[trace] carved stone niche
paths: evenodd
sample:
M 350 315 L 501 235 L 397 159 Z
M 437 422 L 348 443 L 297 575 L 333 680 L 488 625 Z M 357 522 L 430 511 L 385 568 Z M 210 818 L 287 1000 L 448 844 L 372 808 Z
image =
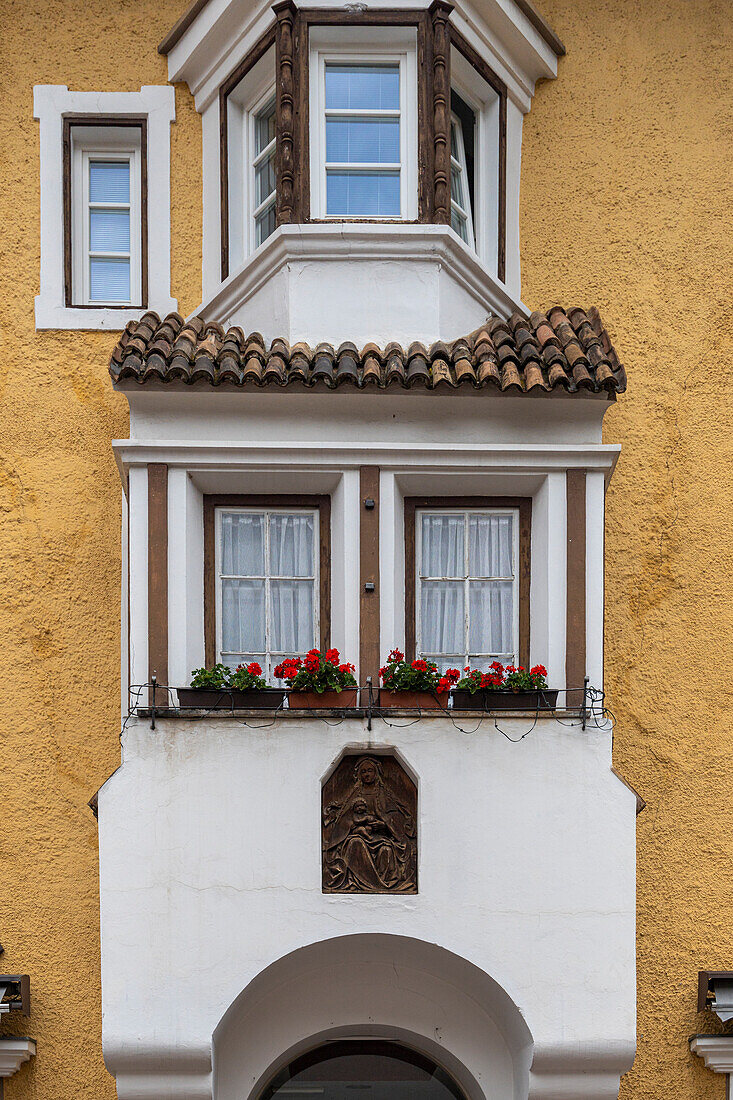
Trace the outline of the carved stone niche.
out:
M 417 894 L 417 788 L 395 756 L 354 753 L 344 756 L 322 787 L 322 861 L 323 891 L 327 893 L 398 894 Z

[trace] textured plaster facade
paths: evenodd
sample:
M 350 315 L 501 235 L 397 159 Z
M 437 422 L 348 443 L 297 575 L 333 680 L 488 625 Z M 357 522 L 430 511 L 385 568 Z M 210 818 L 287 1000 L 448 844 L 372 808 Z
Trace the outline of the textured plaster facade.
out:
M 697 0 L 642 5 L 632 0 L 542 0 L 542 10 L 569 48 L 556 82 L 540 85 L 524 129 L 521 218 L 523 300 L 533 308 L 576 302 L 598 305 L 630 373 L 630 391 L 606 417 L 605 439 L 624 448 L 608 499 L 606 679 L 616 720 L 615 765 L 648 801 L 639 821 L 639 1053 L 620 1095 L 638 1100 L 676 1095 L 721 1100 L 724 1084 L 687 1051 L 689 1033 L 716 1030 L 717 1019 L 694 1016 L 697 967 L 733 968 L 733 812 L 729 792 L 733 756 L 730 683 L 733 559 L 728 519 L 733 509 L 733 390 L 730 291 L 733 245 L 729 231 L 733 40 L 728 3 Z M 154 48 L 184 8 L 183 0 L 27 4 L 1 0 L 6 69 L 0 251 L 3 317 L 0 329 L 0 673 L 2 830 L 0 834 L 0 938 L 6 949 L 1 969 L 32 974 L 33 1018 L 4 1020 L 2 1033 L 28 1033 L 38 1040 L 38 1057 L 6 1085 L 7 1100 L 112 1099 L 115 1090 L 101 1058 L 97 836 L 87 800 L 118 763 L 120 490 L 109 441 L 127 435 L 126 401 L 112 391 L 106 367 L 114 334 L 34 332 L 33 301 L 39 287 L 38 131 L 33 119 L 33 84 L 62 83 L 79 90 L 130 90 L 166 80 L 166 64 Z M 200 122 L 186 88 L 179 87 L 172 133 L 172 291 L 185 315 L 201 301 Z

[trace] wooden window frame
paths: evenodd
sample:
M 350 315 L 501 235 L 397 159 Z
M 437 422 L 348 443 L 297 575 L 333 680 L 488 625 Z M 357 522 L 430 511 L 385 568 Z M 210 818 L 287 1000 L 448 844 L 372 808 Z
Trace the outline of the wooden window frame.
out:
M 518 582 L 519 606 L 519 664 L 529 669 L 530 657 L 530 611 L 532 499 L 523 497 L 499 497 L 450 496 L 446 497 L 405 497 L 404 503 L 405 559 L 405 646 L 407 659 L 414 660 L 416 641 L 416 512 L 420 510 L 453 511 L 464 511 L 468 509 L 514 509 L 519 513 Z
M 319 641 L 322 652 L 330 646 L 331 590 L 331 501 L 329 495 L 258 494 L 254 495 L 205 495 L 203 507 L 204 541 L 204 645 L 206 666 L 211 667 L 217 660 L 216 585 L 216 510 L 220 508 L 259 508 L 264 510 L 282 508 L 311 508 L 319 513 Z
M 148 177 L 147 154 L 147 117 L 141 116 L 73 114 L 64 116 L 62 129 L 63 171 L 63 227 L 64 293 L 66 308 L 97 309 L 103 308 L 127 310 L 139 308 L 146 309 L 148 305 Z M 72 170 L 72 131 L 73 127 L 140 129 L 140 280 L 141 298 L 140 303 L 114 303 L 108 306 L 103 302 L 85 303 L 75 301 L 73 247 Z

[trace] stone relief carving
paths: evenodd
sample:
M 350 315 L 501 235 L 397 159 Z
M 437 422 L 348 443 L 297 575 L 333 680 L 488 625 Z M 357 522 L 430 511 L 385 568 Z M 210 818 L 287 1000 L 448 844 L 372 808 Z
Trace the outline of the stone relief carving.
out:
M 343 758 L 322 788 L 322 867 L 324 892 L 417 894 L 417 791 L 415 785 L 395 757 L 351 754 Z

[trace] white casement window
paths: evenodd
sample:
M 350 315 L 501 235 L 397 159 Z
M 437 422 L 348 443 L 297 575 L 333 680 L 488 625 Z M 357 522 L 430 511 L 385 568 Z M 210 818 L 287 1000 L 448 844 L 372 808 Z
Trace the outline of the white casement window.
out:
M 275 95 L 269 94 L 265 103 L 251 113 L 252 136 L 251 141 L 252 155 L 252 201 L 253 207 L 251 215 L 253 222 L 254 247 L 258 247 L 262 242 L 274 232 L 276 221 L 276 188 L 275 165 L 276 136 L 275 119 Z
M 216 577 L 217 659 L 231 667 L 254 660 L 260 663 L 268 678 L 272 680 L 272 669 L 286 656 L 303 655 L 317 644 L 319 628 L 319 512 L 313 509 L 272 509 L 220 508 L 216 510 Z
M 511 509 L 457 509 L 437 511 L 426 510 L 416 512 L 416 650 L 420 656 L 434 660 L 441 671 L 451 667 L 463 668 L 468 663 L 485 669 L 495 658 L 505 664 L 516 663 L 518 649 L 519 611 L 518 588 L 518 511 Z
M 142 212 L 141 129 L 119 125 L 103 127 L 72 126 L 70 130 L 71 150 L 71 220 L 72 304 L 83 306 L 143 306 L 142 249 Z
M 452 114 L 450 131 L 451 143 L 451 226 L 465 243 L 475 247 L 472 213 L 473 167 L 473 148 L 471 148 L 471 166 L 469 171 L 464 133 L 465 121 L 456 114 Z
M 451 49 L 451 226 L 466 244 L 475 251 L 490 270 L 495 272 L 498 259 L 498 238 L 500 189 L 499 166 L 500 130 L 500 98 L 496 90 L 480 75 L 456 48 Z
M 314 28 L 311 37 L 311 207 L 313 216 L 331 219 L 413 220 L 417 215 L 417 95 L 414 29 L 406 28 Z
M 276 186 L 275 165 L 276 143 L 275 52 L 274 46 L 264 54 L 226 95 L 228 161 L 227 169 L 228 240 L 229 244 L 228 269 L 232 272 L 273 233 L 276 227 Z

